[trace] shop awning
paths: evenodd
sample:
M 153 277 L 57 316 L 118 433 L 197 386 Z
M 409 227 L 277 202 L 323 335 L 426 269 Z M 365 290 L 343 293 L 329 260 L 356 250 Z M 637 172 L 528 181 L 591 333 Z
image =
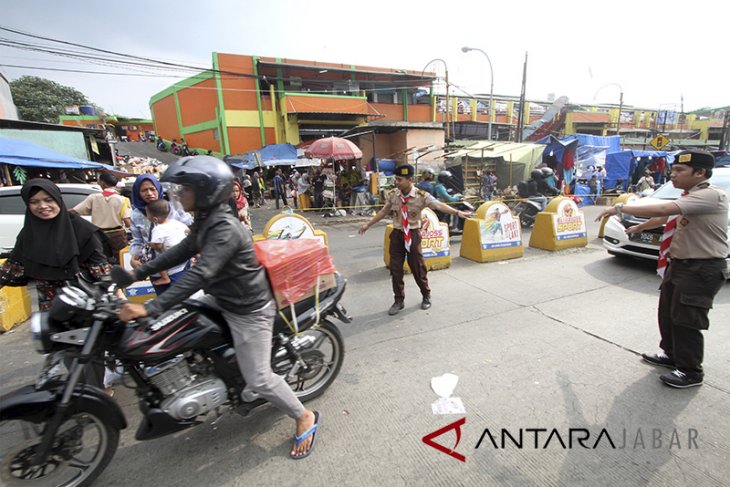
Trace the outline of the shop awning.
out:
M 609 123 L 609 113 L 584 112 L 573 112 L 573 123 Z
M 308 96 L 310 95 L 300 96 L 287 94 L 284 99 L 287 113 L 292 114 L 296 114 L 319 113 L 324 114 L 328 113 L 367 116 L 377 116 L 381 115 L 377 110 L 368 103 L 366 98 L 362 97 L 348 97 Z
M 19 139 L 0 137 L 0 163 L 10 164 L 20 166 L 67 169 L 94 169 L 110 171 L 119 174 L 126 175 L 128 174 L 112 166 L 100 163 L 80 159 L 60 153 L 42 146 L 38 145 Z

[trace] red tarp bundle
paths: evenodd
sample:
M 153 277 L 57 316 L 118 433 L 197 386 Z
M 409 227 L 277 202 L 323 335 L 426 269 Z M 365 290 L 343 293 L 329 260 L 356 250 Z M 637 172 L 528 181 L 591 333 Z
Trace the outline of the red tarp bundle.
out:
M 258 259 L 267 270 L 269 277 L 279 308 L 295 303 L 306 297 L 313 295 L 314 289 L 320 281 L 320 291 L 332 286 L 334 279 L 320 280 L 321 276 L 332 275 L 336 270 L 331 257 L 321 240 L 310 238 L 283 240 L 265 240 L 254 243 L 255 251 Z

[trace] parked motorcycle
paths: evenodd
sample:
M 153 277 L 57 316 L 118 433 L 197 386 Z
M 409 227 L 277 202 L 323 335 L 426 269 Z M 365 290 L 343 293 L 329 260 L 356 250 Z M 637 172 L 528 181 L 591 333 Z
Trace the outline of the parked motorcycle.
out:
M 230 331 L 220 313 L 189 300 L 154 319 L 142 319 L 125 325 L 117 319 L 117 310 L 126 302 L 115 295 L 116 285 L 109 282 L 91 283 L 80 280 L 77 285 L 63 288 L 50 311 L 33 315 L 31 329 L 38 353 L 48 354 L 37 381 L 0 398 L 0 485 L 30 485 L 77 486 L 90 484 L 109 464 L 117 448 L 120 430 L 128 425 L 119 405 L 102 391 L 80 382 L 83 367 L 90 362 L 121 363 L 126 373 L 124 385 L 135 390 L 143 418 L 136 432 L 137 441 L 158 438 L 202 423 L 207 415 L 221 416 L 223 409 L 243 415 L 267 402 L 247 387 L 238 367 Z M 340 302 L 347 281 L 338 274 L 335 287 L 320 294 L 318 307 L 313 297 L 295 305 L 299 333 L 294 332 L 288 322 L 278 316 L 274 326 L 271 358 L 273 371 L 282 376 L 302 402 L 321 396 L 337 377 L 344 357 L 343 339 L 332 317 L 349 324 L 351 319 Z M 71 363 L 67 374 L 62 374 L 64 358 Z
M 157 150 L 161 151 L 162 152 L 167 152 L 167 148 L 162 138 L 158 136 L 157 138 L 156 145 Z

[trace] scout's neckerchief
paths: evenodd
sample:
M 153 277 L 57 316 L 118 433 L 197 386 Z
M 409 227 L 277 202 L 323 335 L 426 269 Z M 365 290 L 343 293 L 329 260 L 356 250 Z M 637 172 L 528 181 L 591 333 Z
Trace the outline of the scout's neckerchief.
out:
M 401 213 L 403 225 L 404 240 L 406 252 L 410 252 L 411 240 L 411 234 L 409 225 L 407 207 L 407 203 L 410 199 L 410 195 L 404 197 L 400 191 L 399 194 L 402 203 L 401 208 Z
M 659 252 L 659 256 L 657 264 L 657 274 L 662 278 L 664 277 L 666 270 L 669 254 L 669 250 L 676 227 L 678 219 L 680 215 L 674 215 L 667 220 L 662 237 Z M 684 191 L 680 197 L 682 197 L 690 193 Z

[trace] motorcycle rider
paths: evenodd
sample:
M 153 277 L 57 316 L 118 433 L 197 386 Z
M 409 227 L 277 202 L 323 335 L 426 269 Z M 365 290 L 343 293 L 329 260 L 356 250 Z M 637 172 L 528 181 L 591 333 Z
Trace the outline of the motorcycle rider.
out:
M 557 196 L 559 193 L 556 188 L 551 188 L 545 179 L 542 170 L 536 169 L 531 172 L 531 177 L 527 182 L 528 192 L 529 190 L 528 198 L 539 203 L 541 207 L 541 211 L 544 210 L 547 205 L 548 200 L 547 196 Z
M 540 168 L 543 174 L 543 178 L 548 186 L 553 189 L 557 191 L 557 181 L 552 168 L 545 166 L 547 167 Z
M 295 443 L 289 455 L 295 460 L 309 456 L 315 444 L 320 413 L 305 409 L 283 378 L 273 373 L 270 360 L 272 333 L 276 308 L 265 271 L 256 257 L 251 236 L 230 211 L 228 201 L 233 185 L 233 174 L 224 162 L 209 156 L 183 157 L 168 168 L 160 181 L 178 185 L 175 192 L 185 210 L 195 212 L 195 221 L 188 236 L 180 243 L 153 260 L 134 269 L 129 275 L 132 282 L 182 263 L 199 254 L 197 263 L 165 293 L 143 305 L 131 303 L 125 304 L 118 313 L 120 320 L 127 321 L 151 315 L 156 315 L 188 298 L 202 287 L 206 294 L 200 301 L 210 307 L 221 311 L 230 328 L 240 369 L 248 386 L 279 409 L 296 420 Z
M 167 151 L 163 138 L 161 136 L 157 136 L 156 144 L 156 148 L 161 151 Z
M 433 187 L 433 195 L 442 202 L 451 203 L 460 201 L 459 197 L 450 195 L 446 188 L 446 184 L 452 179 L 453 175 L 450 171 L 444 170 L 439 172 L 436 183 Z
M 435 196 L 434 193 L 434 181 L 435 173 L 433 169 L 429 168 L 425 168 L 421 174 L 421 181 L 417 184 L 417 188 L 430 194 Z
M 452 179 L 453 175 L 449 170 L 441 170 L 438 175 L 436 184 L 433 187 L 433 195 L 440 201 L 444 203 L 456 203 L 462 200 L 457 196 L 453 196 L 447 191 L 446 184 Z M 451 215 L 446 214 L 439 212 L 440 220 L 449 223 L 451 222 Z

